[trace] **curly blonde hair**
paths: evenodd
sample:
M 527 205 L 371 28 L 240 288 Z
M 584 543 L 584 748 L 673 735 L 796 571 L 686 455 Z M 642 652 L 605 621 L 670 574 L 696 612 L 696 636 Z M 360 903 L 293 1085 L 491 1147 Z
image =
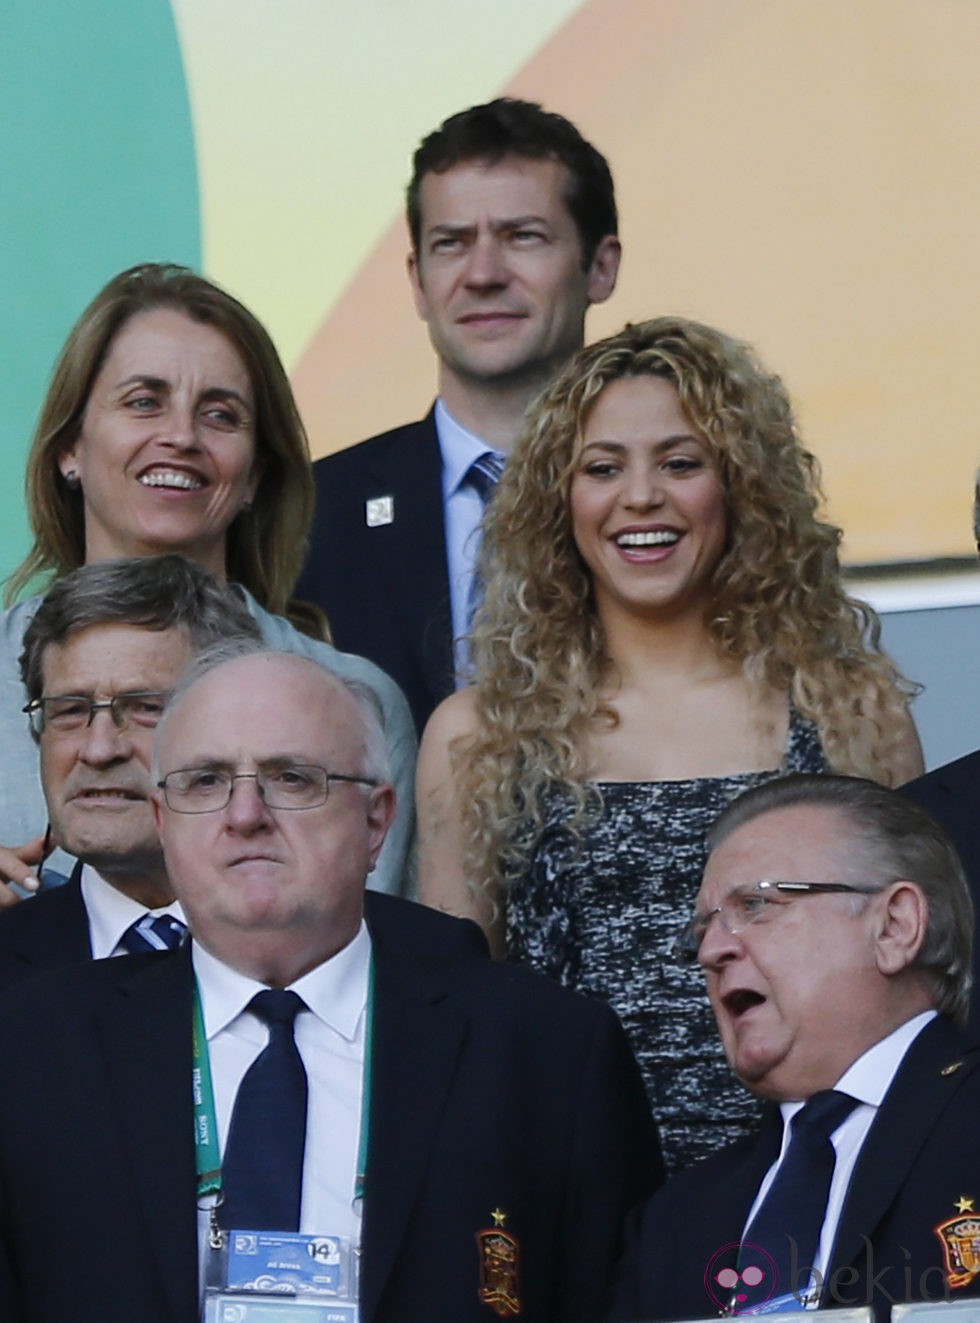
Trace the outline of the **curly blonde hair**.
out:
M 878 648 L 880 625 L 871 608 L 847 595 L 842 585 L 838 555 L 841 532 L 816 514 L 822 498 L 817 460 L 802 446 L 782 381 L 761 366 L 750 347 L 706 325 L 672 316 L 636 324 L 581 351 L 536 402 L 514 449 L 485 522 L 480 571 L 488 588 L 472 634 L 477 730 L 453 746 L 466 808 L 469 877 L 490 888 L 521 873 L 541 829 L 546 801 L 557 790 L 568 795 L 572 831 L 599 807 L 597 793 L 588 786 L 587 743 L 597 718 L 616 721 L 600 694 L 609 674 L 602 627 L 594 606 L 591 578 L 573 539 L 569 492 L 585 421 L 600 393 L 612 381 L 649 374 L 672 382 L 685 412 L 708 446 L 727 495 L 727 546 L 711 577 L 712 606 L 705 624 L 720 656 L 738 662 L 752 681 L 786 693 L 797 710 L 814 722 L 832 769 L 889 782 L 888 761 L 906 725 L 908 699 L 916 692 Z

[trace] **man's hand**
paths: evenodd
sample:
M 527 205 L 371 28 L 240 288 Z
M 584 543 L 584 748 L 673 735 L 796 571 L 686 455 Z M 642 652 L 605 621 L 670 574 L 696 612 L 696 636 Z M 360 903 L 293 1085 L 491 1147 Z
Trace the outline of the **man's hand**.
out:
M 40 886 L 38 867 L 44 856 L 45 837 L 43 835 L 20 846 L 11 848 L 0 846 L 0 910 L 18 903 L 21 898 L 7 883 L 15 882 L 25 890 L 31 892 L 37 891 Z

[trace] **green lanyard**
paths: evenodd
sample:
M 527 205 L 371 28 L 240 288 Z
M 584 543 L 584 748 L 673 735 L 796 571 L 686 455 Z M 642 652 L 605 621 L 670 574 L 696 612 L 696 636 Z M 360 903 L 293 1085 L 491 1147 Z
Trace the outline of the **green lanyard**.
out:
M 199 988 L 195 979 L 193 1014 L 193 1063 L 192 1074 L 195 1144 L 198 1200 L 207 1195 L 221 1193 L 221 1160 L 211 1068 Z M 366 1012 L 361 1114 L 354 1197 L 358 1200 L 364 1199 L 369 1143 L 369 1127 L 372 1080 L 373 1014 L 374 996 L 374 967 L 372 958 L 369 969 Z
M 192 1076 L 198 1199 L 206 1195 L 219 1193 L 221 1188 L 221 1161 L 210 1062 L 199 989 L 195 979 L 193 1017 L 193 1061 Z

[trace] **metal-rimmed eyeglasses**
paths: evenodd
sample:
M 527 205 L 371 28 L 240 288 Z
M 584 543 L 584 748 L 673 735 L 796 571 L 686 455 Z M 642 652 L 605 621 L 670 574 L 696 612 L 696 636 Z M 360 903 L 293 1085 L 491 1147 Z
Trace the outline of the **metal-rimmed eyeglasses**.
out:
M 872 894 L 881 888 L 877 886 L 826 882 L 787 881 L 764 879 L 755 883 L 734 888 L 726 897 L 722 905 L 717 906 L 703 914 L 694 914 L 685 926 L 675 942 L 675 957 L 682 963 L 689 964 L 697 961 L 701 945 L 713 919 L 717 916 L 725 930 L 732 935 L 737 935 L 753 924 L 772 918 L 786 903 L 786 899 L 809 894 L 833 893 Z
M 258 795 L 268 808 L 280 810 L 301 810 L 319 807 L 327 801 L 330 783 L 334 781 L 375 787 L 383 783 L 378 780 L 361 776 L 333 773 L 318 765 L 278 763 L 251 773 L 232 773 L 223 769 L 204 767 L 173 770 L 157 783 L 169 808 L 177 813 L 200 814 L 223 810 L 230 803 L 236 781 L 250 779 L 255 781 Z
M 118 694 L 107 700 L 96 700 L 89 695 L 71 694 L 37 698 L 25 705 L 22 711 L 27 714 L 34 732 L 39 736 L 48 730 L 58 733 L 78 732 L 90 726 L 97 711 L 108 710 L 117 729 L 124 730 L 132 727 L 152 730 L 159 722 L 170 692 L 152 691 L 131 691 Z

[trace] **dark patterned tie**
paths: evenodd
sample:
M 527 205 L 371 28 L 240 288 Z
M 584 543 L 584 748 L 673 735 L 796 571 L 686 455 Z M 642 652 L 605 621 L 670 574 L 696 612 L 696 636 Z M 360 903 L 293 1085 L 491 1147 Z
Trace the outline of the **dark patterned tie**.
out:
M 218 1218 L 225 1229 L 298 1231 L 299 1225 L 307 1113 L 307 1076 L 294 1039 L 295 1016 L 307 1006 L 295 992 L 271 989 L 256 994 L 247 1008 L 270 1026 L 269 1042 L 244 1075 L 235 1101 L 222 1170 L 222 1201 Z
M 504 457 L 492 451 L 487 451 L 473 462 L 467 472 L 467 482 L 479 495 L 485 511 L 492 498 L 503 471 L 505 461 Z M 484 596 L 484 584 L 476 566 L 470 582 L 467 598 L 466 624 L 467 634 L 471 633 L 474 616 Z
M 493 451 L 488 450 L 473 462 L 467 472 L 467 481 L 479 494 L 484 507 L 486 507 L 502 475 L 505 461 L 504 457 Z
M 790 1142 L 769 1190 L 746 1231 L 738 1255 L 739 1284 L 736 1288 L 736 1313 L 751 1311 L 770 1297 L 797 1294 L 797 1302 L 788 1300 L 785 1309 L 803 1308 L 799 1296 L 806 1294 L 811 1270 L 818 1248 L 837 1156 L 830 1137 L 859 1103 L 854 1098 L 831 1089 L 813 1095 L 792 1119 Z
M 147 912 L 126 930 L 119 939 L 119 945 L 129 954 L 138 954 L 150 951 L 174 950 L 181 945 L 187 936 L 187 927 L 179 918 L 165 914 L 154 916 Z

